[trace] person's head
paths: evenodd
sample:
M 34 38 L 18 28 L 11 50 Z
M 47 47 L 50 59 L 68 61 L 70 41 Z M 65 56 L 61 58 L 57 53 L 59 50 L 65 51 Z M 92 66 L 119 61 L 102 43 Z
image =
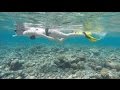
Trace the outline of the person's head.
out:
M 16 26 L 16 30 L 14 30 L 17 35 L 23 35 L 23 32 L 26 31 L 25 27 L 23 23 L 17 23 Z

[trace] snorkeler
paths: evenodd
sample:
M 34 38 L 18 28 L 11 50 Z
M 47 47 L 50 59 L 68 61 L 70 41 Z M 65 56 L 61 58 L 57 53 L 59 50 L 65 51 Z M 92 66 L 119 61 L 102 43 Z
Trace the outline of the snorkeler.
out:
M 16 31 L 15 29 L 16 35 L 12 35 L 14 36 L 21 35 L 25 36 L 29 36 L 31 40 L 32 39 L 36 39 L 38 37 L 43 37 L 53 40 L 57 40 L 62 41 L 66 38 L 73 36 L 78 36 L 83 35 L 91 41 L 94 42 L 96 41 L 96 37 L 95 39 L 93 36 L 92 37 L 90 32 L 77 32 L 69 33 L 67 34 L 62 32 L 55 29 L 51 29 L 47 28 L 43 29 L 45 28 L 28 27 L 26 27 L 22 24 L 20 25 L 19 23 L 16 27 Z

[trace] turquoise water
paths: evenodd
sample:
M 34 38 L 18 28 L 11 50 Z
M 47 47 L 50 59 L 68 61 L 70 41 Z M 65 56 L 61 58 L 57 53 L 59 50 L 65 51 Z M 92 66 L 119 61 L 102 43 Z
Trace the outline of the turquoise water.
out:
M 8 12 L 10 13 L 5 12 L 1 12 L 0 15 L 1 20 L 0 21 L 0 27 L 1 25 L 0 34 L 0 42 L 3 43 L 15 43 L 26 44 L 26 40 L 29 43 L 49 43 L 49 44 L 52 43 L 45 39 L 41 40 L 43 39 L 33 41 L 28 39 L 29 38 L 23 37 L 19 37 L 13 38 L 12 35 L 14 35 L 15 26 L 16 22 L 29 23 L 37 24 L 41 24 L 44 26 L 48 25 L 49 26 L 51 27 L 60 26 L 65 30 L 67 29 L 67 30 L 71 29 L 72 28 L 75 29 L 80 27 L 73 27 L 72 25 L 80 25 L 88 20 L 90 21 L 88 22 L 95 22 L 95 26 L 96 25 L 96 21 L 98 21 L 97 24 L 100 24 L 105 29 L 102 31 L 107 33 L 103 38 L 103 39 L 95 43 L 91 43 L 85 39 L 83 38 L 77 37 L 79 38 L 71 38 L 70 40 L 66 41 L 67 43 L 84 44 L 96 45 L 100 45 L 107 46 L 105 45 L 112 46 L 120 46 L 120 42 L 119 40 L 120 36 L 119 23 L 119 16 L 120 16 L 119 12 L 113 12 L 115 13 L 109 12 L 90 12 L 86 13 L 82 12 L 81 13 L 73 12 L 69 13 L 71 12 L 45 12 L 47 13 L 39 12 L 41 13 L 35 12 L 28 12 L 24 13 L 20 12 Z M 95 29 L 93 26 L 91 31 Z M 92 24 L 94 25 L 94 23 Z M 71 26 L 71 28 L 69 27 Z M 98 23 L 99 22 L 101 23 Z
M 120 33 L 120 13 L 118 12 L 0 12 L 0 63 L 1 61 L 0 68 L 0 78 L 3 79 L 3 78 L 16 79 L 16 78 L 20 79 L 33 78 L 31 79 L 37 78 L 35 79 L 44 78 L 78 78 L 83 79 L 94 78 L 105 78 L 103 79 L 110 78 L 120 78 L 120 73 L 118 68 L 120 68 Z M 56 28 L 60 29 L 62 31 L 78 30 L 82 27 L 84 31 L 99 32 L 100 29 L 100 31 L 105 33 L 106 34 L 102 36 L 102 34 L 98 35 L 101 39 L 94 43 L 89 41 L 88 39 L 83 36 L 67 38 L 66 40 L 61 43 L 56 41 L 49 40 L 45 38 L 40 38 L 33 40 L 28 39 L 30 38 L 23 36 L 13 37 L 11 36 L 15 34 L 15 31 L 14 33 L 16 22 L 25 23 L 30 23 L 33 25 L 38 25 L 43 27 Z M 68 61 L 64 61 L 64 63 L 62 63 L 60 63 L 58 55 L 59 56 L 61 57 L 61 55 L 67 57 Z M 106 76 L 100 73 L 105 70 L 104 69 L 110 71 L 115 73 L 110 75 L 106 71 L 107 75 Z M 78 68 L 77 68 L 79 64 L 80 63 L 83 63 L 79 65 L 84 65 L 84 69 Z M 77 63 L 77 58 L 82 58 L 83 58 L 83 61 L 79 59 L 79 63 Z M 70 62 L 74 61 L 72 62 L 76 61 L 75 66 Z M 90 73 L 85 74 L 88 70 L 91 74 L 89 77 Z M 112 64 L 107 62 L 107 61 L 111 60 Z M 98 77 L 97 76 L 95 77 L 96 73 L 94 72 L 97 72 Z M 97 68 L 98 65 L 99 70 L 93 68 Z M 63 61 L 66 58 L 62 57 Z M 65 63 L 70 63 L 72 64 L 70 65 Z M 95 65 L 91 66 L 94 62 Z M 77 73 L 82 73 L 80 74 L 75 74 Z M 82 77 L 81 74 L 85 76 Z M 84 59 L 87 61 L 83 62 L 85 60 Z M 22 60 L 22 65 L 21 63 Z M 118 65 L 115 64 L 117 63 Z M 59 66 L 62 65 L 64 66 Z

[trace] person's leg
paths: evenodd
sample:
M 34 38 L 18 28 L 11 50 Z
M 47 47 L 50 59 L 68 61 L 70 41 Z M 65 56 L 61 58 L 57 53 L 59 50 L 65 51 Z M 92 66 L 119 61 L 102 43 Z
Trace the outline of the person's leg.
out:
M 74 36 L 80 36 L 82 34 L 76 33 L 68 33 L 68 34 L 61 32 L 57 30 L 49 30 L 51 38 L 52 37 L 57 38 L 62 41 L 63 40 L 66 38 Z M 61 40 L 61 38 L 62 38 L 62 39 Z
M 68 33 L 67 35 L 66 33 L 67 37 L 79 36 L 83 34 L 75 33 Z

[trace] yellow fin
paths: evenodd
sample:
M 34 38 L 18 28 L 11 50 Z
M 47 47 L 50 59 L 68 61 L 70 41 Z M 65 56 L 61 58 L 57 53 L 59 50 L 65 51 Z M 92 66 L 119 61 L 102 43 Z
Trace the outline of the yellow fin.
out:
M 86 34 L 88 39 L 92 42 L 96 42 L 98 40 L 92 36 L 92 32 L 87 31 L 85 32 Z M 73 32 L 76 34 L 81 35 L 84 33 L 81 31 L 77 32 Z
M 88 35 L 92 35 L 92 33 L 87 31 L 88 32 L 84 32 Z
M 97 40 L 97 39 L 93 37 L 91 32 L 85 32 L 87 36 L 86 37 L 92 42 L 96 42 Z
M 98 40 L 95 38 L 90 38 L 88 39 L 92 42 L 96 42 Z

